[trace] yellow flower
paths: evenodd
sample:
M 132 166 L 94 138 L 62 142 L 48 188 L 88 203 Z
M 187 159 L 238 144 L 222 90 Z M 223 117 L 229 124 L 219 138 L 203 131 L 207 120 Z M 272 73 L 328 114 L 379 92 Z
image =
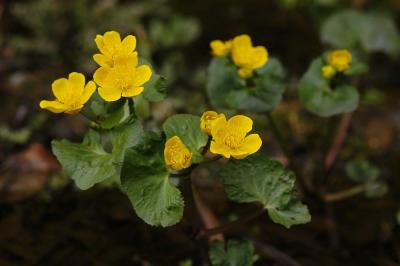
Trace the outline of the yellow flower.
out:
M 330 53 L 328 57 L 329 64 L 337 70 L 337 71 L 342 72 L 346 71 L 349 67 L 352 62 L 352 57 L 351 53 L 347 50 L 343 49 L 344 50 L 336 50 Z
M 232 42 L 231 40 L 224 42 L 220 40 L 215 40 L 210 43 L 210 46 L 212 50 L 212 54 L 217 57 L 224 56 L 230 53 L 232 49 Z
M 184 144 L 178 136 L 174 136 L 172 137 L 166 141 L 164 151 L 164 159 L 167 166 L 168 167 L 174 170 L 178 171 L 189 167 L 192 163 L 192 154 Z
M 76 114 L 80 111 L 96 89 L 96 85 L 93 81 L 89 81 L 85 87 L 85 77 L 82 73 L 73 72 L 69 74 L 68 79 L 62 78 L 55 80 L 52 84 L 52 89 L 54 96 L 57 98 L 53 101 L 43 100 L 40 102 L 40 106 L 42 109 L 46 109 L 54 113 L 59 113 Z
M 203 132 L 209 135 L 211 135 L 211 131 L 214 123 L 216 119 L 221 117 L 225 115 L 223 114 L 218 114 L 217 112 L 213 111 L 207 111 L 203 113 L 200 120 L 200 127 Z
M 97 35 L 95 39 L 97 46 L 101 53 L 99 54 L 95 54 L 93 57 L 96 63 L 103 67 L 108 66 L 113 67 L 117 58 L 122 56 L 129 57 L 137 58 L 137 52 L 135 52 L 136 46 L 136 39 L 133 35 L 129 35 L 122 40 L 119 33 L 115 31 L 109 31 L 102 35 Z
M 136 68 L 137 62 L 137 58 L 125 57 L 120 57 L 116 59 L 114 67 L 101 67 L 96 70 L 94 74 L 94 80 L 99 86 L 98 93 L 104 100 L 109 102 L 118 100 L 122 97 L 131 97 L 136 96 L 142 93 L 144 89 L 143 84 L 150 80 L 152 73 L 151 68 L 147 65 L 142 65 Z
M 215 154 L 220 154 L 229 159 L 232 156 L 237 159 L 242 159 L 258 151 L 262 144 L 262 140 L 258 134 L 251 134 L 246 136 L 252 129 L 253 121 L 248 117 L 241 115 L 237 115 L 226 121 L 225 116 L 216 119 L 211 130 L 212 139 L 210 151 Z
M 327 79 L 331 79 L 336 73 L 336 72 L 335 68 L 330 65 L 326 65 L 322 67 L 321 70 L 323 77 Z
M 252 76 L 252 71 L 263 66 L 267 63 L 268 59 L 268 52 L 266 48 L 262 46 L 253 47 L 251 39 L 248 35 L 241 35 L 234 38 L 232 42 L 232 58 L 235 64 L 239 67 L 238 73 L 242 78 L 247 78 Z

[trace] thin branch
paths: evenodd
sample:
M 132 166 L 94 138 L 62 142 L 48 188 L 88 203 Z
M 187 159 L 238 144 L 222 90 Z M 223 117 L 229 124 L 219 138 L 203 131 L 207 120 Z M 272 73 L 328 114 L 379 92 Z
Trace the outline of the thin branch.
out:
M 250 238 L 256 248 L 260 253 L 261 254 L 274 260 L 280 264 L 280 265 L 291 266 L 302 266 L 298 262 L 291 257 L 285 253 L 268 244 L 263 243 Z
M 358 185 L 360 186 L 355 186 L 349 189 L 333 193 L 331 193 L 323 195 L 323 197 L 324 201 L 329 202 L 334 202 L 347 199 L 351 197 L 355 196 L 365 191 L 365 185 Z

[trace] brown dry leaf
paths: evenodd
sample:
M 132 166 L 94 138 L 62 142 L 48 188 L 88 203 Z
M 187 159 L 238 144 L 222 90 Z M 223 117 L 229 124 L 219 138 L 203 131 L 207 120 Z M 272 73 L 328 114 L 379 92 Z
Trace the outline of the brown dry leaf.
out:
M 46 184 L 47 181 L 50 174 L 60 169 L 60 166 L 57 160 L 46 150 L 42 144 L 33 143 L 26 149 L 12 156 L 7 160 L 4 163 L 1 167 L 0 178 L 0 202 L 12 202 L 24 200 L 34 195 L 42 190 Z

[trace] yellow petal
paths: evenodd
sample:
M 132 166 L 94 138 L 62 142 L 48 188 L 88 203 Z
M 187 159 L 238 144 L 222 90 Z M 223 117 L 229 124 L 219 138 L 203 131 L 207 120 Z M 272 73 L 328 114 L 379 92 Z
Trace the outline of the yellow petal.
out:
M 111 88 L 107 88 L 99 87 L 98 90 L 99 95 L 106 101 L 110 102 L 118 100 L 121 98 L 121 91 L 117 89 Z
M 230 130 L 234 130 L 241 133 L 245 135 L 246 134 L 252 130 L 253 121 L 248 117 L 243 115 L 236 115 L 229 119 L 227 123 Z
M 133 97 L 138 95 L 142 93 L 144 89 L 144 87 L 131 87 L 122 91 L 122 96 L 125 97 Z
M 107 52 L 105 48 L 104 41 L 104 37 L 101 35 L 96 35 L 95 42 L 98 48 L 101 53 L 106 54 Z
M 99 67 L 95 72 L 93 76 L 94 81 L 100 86 L 103 86 L 110 72 L 110 68 L 106 67 Z
M 152 72 L 151 68 L 147 65 L 144 65 L 137 67 L 135 73 L 134 82 L 133 82 L 135 86 L 140 86 L 150 80 L 152 73 Z
M 61 113 L 67 110 L 67 106 L 58 101 L 52 101 L 42 100 L 40 103 L 40 108 L 49 110 L 50 111 L 54 113 Z
M 95 54 L 93 57 L 94 61 L 98 64 L 103 67 L 104 66 L 112 66 L 108 63 L 108 59 L 105 55 L 101 54 Z
M 266 63 L 268 59 L 268 52 L 266 48 L 262 46 L 258 46 L 256 47 L 255 47 L 252 53 L 253 61 L 253 68 L 257 68 L 261 67 L 266 64 Z
M 56 80 L 52 83 L 52 90 L 54 95 L 59 101 L 64 102 L 67 100 L 69 93 L 69 84 L 67 79 L 65 78 L 61 78 Z
M 134 52 L 134 53 L 127 55 L 121 55 L 116 57 L 115 60 L 115 65 L 120 66 L 132 67 L 136 67 L 138 63 L 138 56 L 137 52 Z
M 71 87 L 75 89 L 77 88 L 81 88 L 83 89 L 85 85 L 85 76 L 83 74 L 75 72 L 73 72 L 69 74 L 69 81 L 71 85 Z
M 219 117 L 214 120 L 213 125 L 211 129 L 211 134 L 213 138 L 213 139 L 218 140 L 224 137 L 224 130 L 226 126 L 227 123 L 226 118 L 224 114 L 221 114 Z
M 83 105 L 78 106 L 73 108 L 68 108 L 65 112 L 65 113 L 73 115 L 79 113 L 83 107 Z
M 252 46 L 252 42 L 250 37 L 248 35 L 244 34 L 242 35 L 240 35 L 234 38 L 233 41 L 232 46 L 233 44 L 233 49 L 240 47 L 250 47 Z
M 110 50 L 115 51 L 115 49 L 119 49 L 121 46 L 121 40 L 120 35 L 118 32 L 114 31 L 109 31 L 104 34 L 104 43 L 107 49 Z
M 226 158 L 230 158 L 231 154 L 231 150 L 225 145 L 224 145 L 221 143 L 214 141 L 212 141 L 210 147 L 210 152 L 214 154 L 218 154 L 224 156 Z
M 239 151 L 247 154 L 248 155 L 252 154 L 258 151 L 262 145 L 262 141 L 259 135 L 257 134 L 251 134 L 247 136 L 239 147 L 238 149 Z
M 96 89 L 96 86 L 94 82 L 93 81 L 89 81 L 85 87 L 82 95 L 80 101 L 83 104 L 87 102 L 90 98 Z
M 123 54 L 128 54 L 133 52 L 136 48 L 136 40 L 135 36 L 131 35 L 129 35 L 125 37 L 122 42 L 122 50 Z

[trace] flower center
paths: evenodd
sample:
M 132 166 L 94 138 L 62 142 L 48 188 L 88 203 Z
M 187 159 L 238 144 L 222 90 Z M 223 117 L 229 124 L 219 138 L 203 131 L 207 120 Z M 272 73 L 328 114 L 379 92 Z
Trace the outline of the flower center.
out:
M 224 138 L 223 141 L 225 145 L 232 149 L 236 149 L 242 142 L 244 138 L 241 135 L 233 133 L 229 133 L 231 134 L 227 134 Z
M 170 147 L 170 154 L 171 162 L 174 164 L 183 164 L 187 162 L 190 158 L 190 155 L 186 154 L 178 145 L 174 145 Z

